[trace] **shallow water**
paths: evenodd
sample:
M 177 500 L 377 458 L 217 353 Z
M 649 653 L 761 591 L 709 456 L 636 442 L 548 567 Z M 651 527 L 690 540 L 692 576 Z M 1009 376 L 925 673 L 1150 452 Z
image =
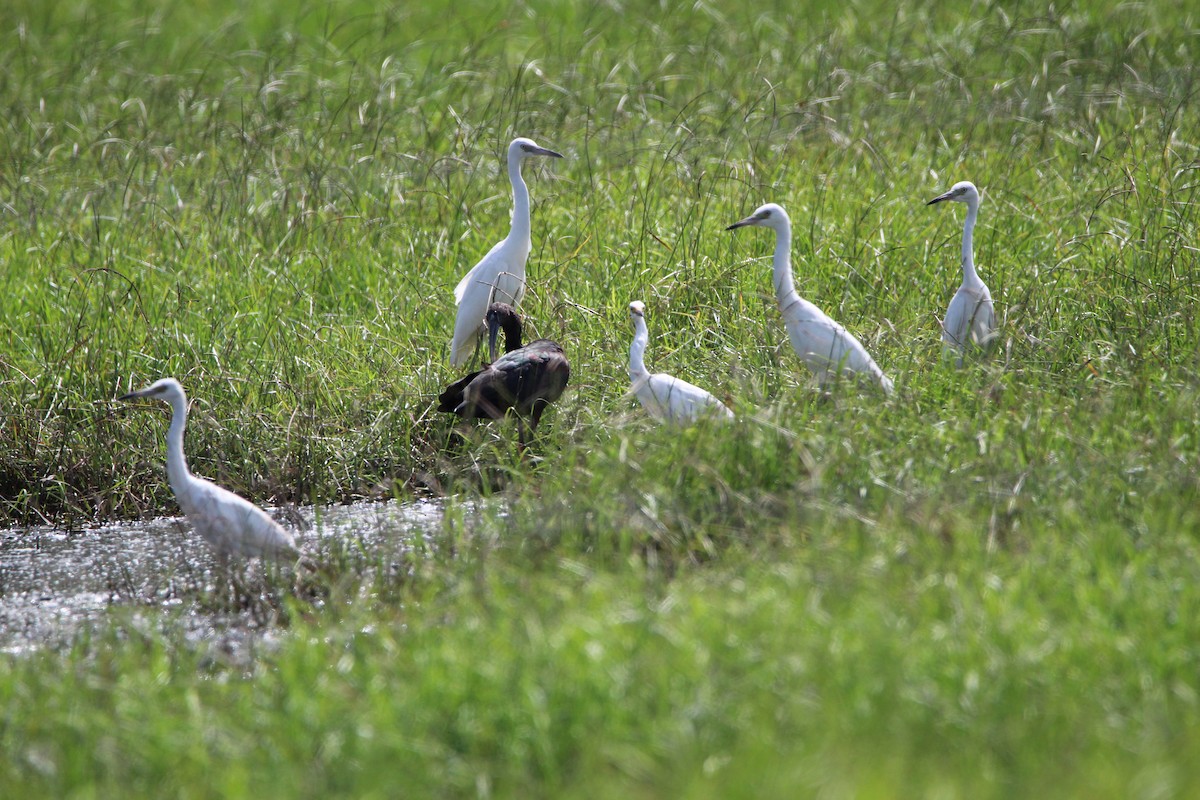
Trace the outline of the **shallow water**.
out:
M 213 554 L 182 518 L 162 518 L 145 522 L 108 524 L 69 533 L 49 528 L 0 530 L 0 652 L 19 653 L 43 647 L 67 646 L 86 630 L 94 629 L 114 613 L 124 614 L 123 621 L 140 629 L 176 625 L 191 639 L 232 656 L 270 636 L 271 626 L 263 622 L 261 613 L 205 610 L 196 600 L 199 589 L 212 584 L 218 572 Z M 386 561 L 407 552 L 442 523 L 443 504 L 431 501 L 393 502 L 272 510 L 272 514 L 295 535 L 298 544 L 309 553 L 319 554 L 330 544 L 358 549 Z

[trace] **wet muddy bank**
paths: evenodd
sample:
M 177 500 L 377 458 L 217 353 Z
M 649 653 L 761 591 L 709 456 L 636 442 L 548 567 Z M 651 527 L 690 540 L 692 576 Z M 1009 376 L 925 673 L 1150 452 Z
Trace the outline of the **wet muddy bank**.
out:
M 106 628 L 114 618 L 128 634 L 168 628 L 211 650 L 215 657 L 239 658 L 270 639 L 276 620 L 273 610 L 294 579 L 291 570 L 252 564 L 230 576 L 221 570 L 213 554 L 181 517 L 99 525 L 70 533 L 50 527 L 0 530 L 0 652 L 17 654 L 47 647 L 68 647 L 83 635 Z M 271 513 L 294 534 L 300 547 L 319 557 L 334 550 L 357 553 L 386 568 L 395 568 L 442 524 L 445 508 L 441 501 L 391 502 L 277 509 Z

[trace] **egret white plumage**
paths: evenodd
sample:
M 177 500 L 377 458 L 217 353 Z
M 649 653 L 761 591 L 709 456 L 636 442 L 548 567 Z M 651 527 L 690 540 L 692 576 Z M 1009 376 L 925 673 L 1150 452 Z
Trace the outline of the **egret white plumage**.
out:
M 973 230 L 977 219 L 981 196 L 974 184 L 968 181 L 957 182 L 949 191 L 929 201 L 928 206 L 944 201 L 961 202 L 968 206 L 963 232 L 961 263 L 963 275 L 962 283 L 950 302 L 942 327 L 942 337 L 946 350 L 955 354 L 956 365 L 961 366 L 965 352 L 970 347 L 986 348 L 994 340 L 995 314 L 992 299 L 988 288 L 979 276 L 973 260 Z
M 663 373 L 650 374 L 644 363 L 644 355 L 648 342 L 648 332 L 644 316 L 645 308 L 643 301 L 632 301 L 628 308 L 635 332 L 631 346 L 629 372 L 632 385 L 631 390 L 651 416 L 674 423 L 685 424 L 706 416 L 717 418 L 731 418 L 735 415 L 728 407 L 709 392 L 688 382 Z
M 571 367 L 563 350 L 556 342 L 542 338 L 522 345 L 522 319 L 509 304 L 494 303 L 488 308 L 486 319 L 489 335 L 489 356 L 491 363 L 465 376 L 448 387 L 440 394 L 438 410 L 467 418 L 502 419 L 510 409 L 518 415 L 519 441 L 523 448 L 530 434 L 535 430 L 546 407 L 560 397 L 569 381 Z M 505 332 L 505 355 L 496 359 L 496 340 L 500 328 Z
M 842 326 L 834 321 L 812 303 L 800 297 L 795 290 L 790 259 L 791 226 L 789 217 L 781 206 L 770 202 L 760 207 L 750 216 L 727 227 L 729 231 L 746 226 L 759 226 L 773 229 L 777 235 L 773 261 L 774 283 L 778 305 L 794 351 L 823 384 L 834 374 L 866 375 L 890 395 L 894 384 L 883 372 L 859 341 Z
M 172 378 L 164 378 L 140 390 L 122 395 L 119 399 L 125 401 L 143 397 L 163 400 L 171 406 L 172 417 L 167 436 L 167 470 L 169 482 L 179 505 L 194 528 L 223 560 L 231 556 L 250 558 L 256 557 L 286 560 L 300 559 L 302 555 L 292 536 L 264 511 L 236 494 L 190 472 L 182 449 L 187 413 L 187 397 L 180 383 Z
M 525 269 L 531 245 L 530 199 L 528 189 L 521 175 L 521 166 L 525 159 L 535 156 L 563 157 L 560 153 L 544 148 L 527 138 L 517 138 L 510 143 L 507 156 L 508 175 L 513 189 L 513 208 L 510 231 L 506 237 L 498 243 L 464 276 L 455 289 L 455 299 L 458 306 L 450 359 L 453 366 L 465 366 L 485 328 L 484 316 L 492 302 L 502 302 L 517 307 L 526 292 Z

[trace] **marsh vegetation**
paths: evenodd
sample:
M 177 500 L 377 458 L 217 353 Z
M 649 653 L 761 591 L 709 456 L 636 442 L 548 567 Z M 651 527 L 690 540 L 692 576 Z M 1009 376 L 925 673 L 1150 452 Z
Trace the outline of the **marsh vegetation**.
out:
M 67 646 L 0 656 L 0 796 L 961 797 L 1187 797 L 1200 786 L 1200 472 L 1197 459 L 1198 21 L 1175 3 L 933 6 L 916 2 L 439 4 L 362 2 L 17 2 L 0 12 L 0 520 L 75 532 L 105 521 L 176 513 L 161 467 L 166 415 L 126 409 L 114 399 L 161 376 L 176 376 L 195 398 L 187 440 L 192 469 L 266 506 L 437 496 L 449 505 L 422 554 L 389 573 L 365 551 L 337 556 L 344 567 L 317 604 L 281 591 L 272 644 L 249 661 L 214 659 L 168 608 L 155 626 L 135 626 L 123 612 Z M 526 168 L 533 198 L 526 320 L 530 335 L 556 340 L 571 358 L 572 382 L 522 456 L 514 425 L 467 425 L 435 412 L 438 390 L 461 375 L 447 363 L 457 280 L 509 227 L 504 148 L 522 134 L 565 156 Z M 722 232 L 766 201 L 788 208 L 797 289 L 858 337 L 895 385 L 894 397 L 845 385 L 820 393 L 790 348 L 775 303 L 766 237 Z M 960 179 L 984 193 L 973 253 L 996 306 L 997 338 L 991 355 L 957 370 L 942 357 L 939 320 L 958 284 L 962 215 L 924 204 Z M 654 360 L 732 406 L 736 422 L 660 427 L 628 396 L 629 301 L 645 300 Z M 465 514 L 480 499 L 495 513 Z

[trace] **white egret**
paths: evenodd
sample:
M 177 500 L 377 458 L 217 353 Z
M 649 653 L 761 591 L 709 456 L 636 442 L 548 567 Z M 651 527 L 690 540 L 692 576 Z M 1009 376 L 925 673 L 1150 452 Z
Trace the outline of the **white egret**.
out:
M 143 389 L 123 395 L 118 399 L 152 398 L 164 400 L 172 407 L 172 417 L 167 436 L 167 470 L 169 482 L 179 505 L 192 525 L 224 562 L 229 556 L 270 558 L 278 560 L 300 559 L 306 563 L 292 536 L 264 511 L 236 494 L 190 472 L 182 449 L 187 413 L 187 399 L 181 384 L 173 378 L 163 378 Z
M 458 308 L 451 348 L 451 364 L 456 367 L 465 365 L 485 328 L 484 317 L 492 302 L 503 302 L 517 307 L 525 293 L 525 270 L 531 244 L 530 196 L 521 174 L 521 165 L 525 159 L 536 155 L 563 158 L 561 154 L 545 148 L 526 138 L 517 138 L 510 143 L 507 156 L 508 173 L 513 192 L 513 209 L 509 234 L 492 248 L 463 278 L 455 288 L 455 297 Z
M 978 275 L 973 258 L 973 231 L 977 218 L 980 201 L 979 193 L 973 182 L 963 181 L 957 183 L 948 191 L 926 203 L 931 205 L 944 201 L 962 202 L 968 206 L 963 232 L 961 264 L 963 273 L 962 283 L 950 302 L 942 328 L 942 336 L 946 352 L 955 354 L 955 363 L 962 367 L 963 357 L 969 346 L 987 348 L 995 337 L 995 312 L 989 289 Z
M 632 301 L 629 306 L 629 313 L 635 329 L 635 333 L 630 349 L 630 361 L 629 372 L 632 385 L 631 390 L 651 416 L 674 423 L 687 424 L 701 417 L 728 418 L 734 417 L 732 410 L 710 393 L 688 382 L 663 373 L 650 374 L 644 363 L 644 355 L 648 342 L 648 332 L 644 316 L 645 308 L 643 301 Z
M 823 385 L 834 373 L 867 375 L 890 395 L 894 384 L 882 371 L 860 342 L 842 326 L 834 321 L 813 304 L 799 296 L 795 290 L 790 261 L 791 226 L 789 217 L 781 206 L 770 202 L 760 207 L 750 216 L 725 228 L 731 230 L 746 226 L 760 226 L 773 229 L 776 234 L 776 246 L 773 260 L 775 288 L 778 306 L 795 352 Z

